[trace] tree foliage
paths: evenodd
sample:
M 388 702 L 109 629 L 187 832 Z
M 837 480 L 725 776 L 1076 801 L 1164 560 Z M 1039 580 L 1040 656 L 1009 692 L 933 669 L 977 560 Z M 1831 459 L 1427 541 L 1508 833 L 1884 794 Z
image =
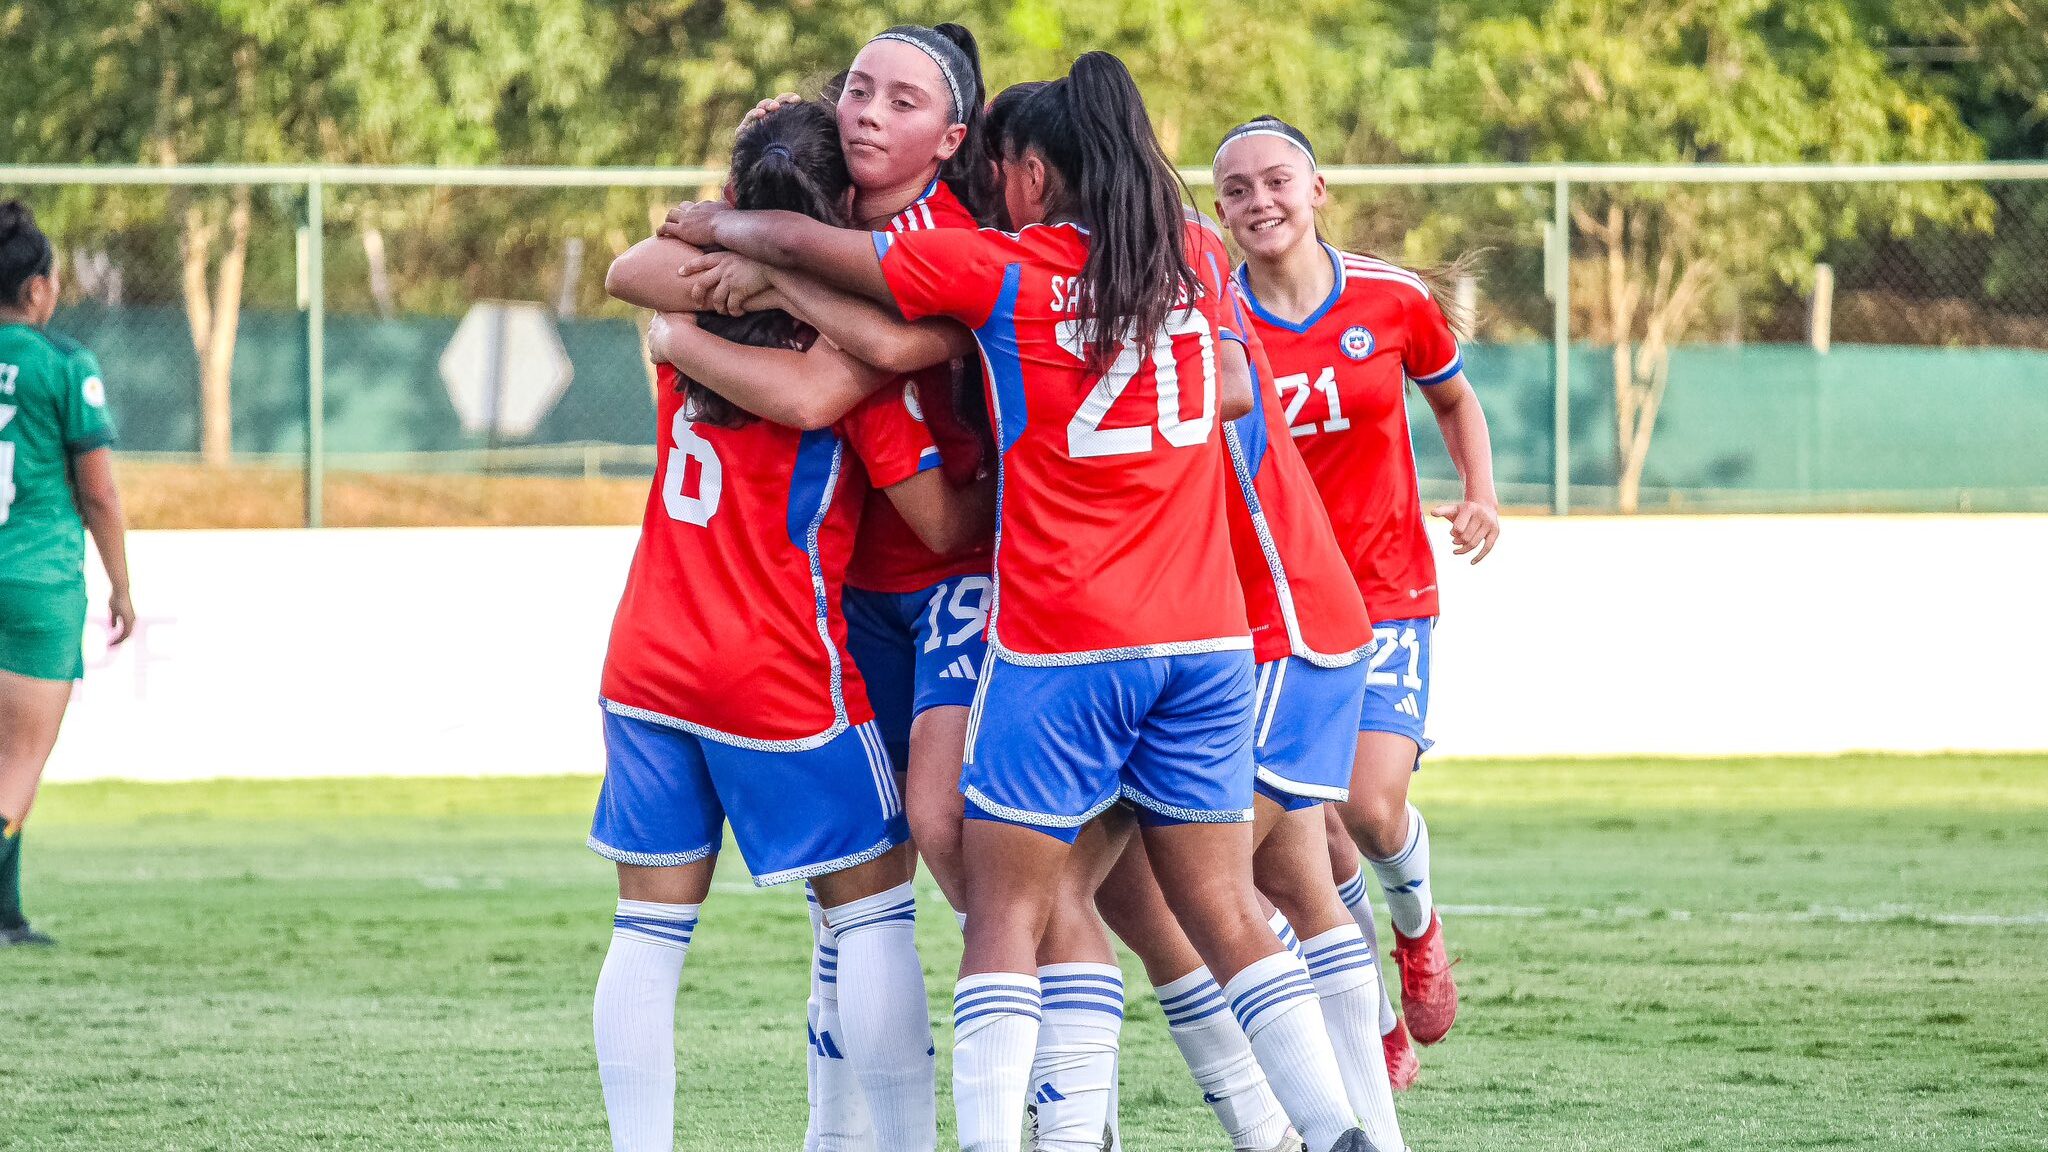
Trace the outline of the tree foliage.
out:
M 888 23 L 960 20 L 978 31 L 992 87 L 1053 74 L 1091 47 L 1119 52 L 1138 76 L 1167 147 L 1185 164 L 1202 165 L 1227 126 L 1268 111 L 1308 130 L 1328 162 L 1493 161 L 1766 162 L 1964 159 L 2037 150 L 2048 132 L 2048 0 L 1300 0 L 1280 11 L 1231 0 L 912 0 L 879 6 L 835 0 L 385 0 L 0 0 L 0 29 L 11 65 L 0 72 L 0 155 L 13 162 L 245 162 L 718 164 L 742 111 L 770 91 L 813 91 Z M 1751 187 L 1581 187 L 1574 201 L 1573 280 L 1592 338 L 1614 345 L 1617 460 L 1631 504 L 1668 377 L 1668 348 L 1776 286 L 1803 284 L 1820 252 L 1846 238 L 1989 229 L 1992 211 L 1981 192 L 1937 185 Z M 361 243 L 330 246 L 330 298 L 343 306 L 449 311 L 484 293 L 553 299 L 572 237 L 591 251 L 590 270 L 638 235 L 644 215 L 672 191 L 513 192 L 345 189 L 329 216 Z M 289 293 L 291 232 L 301 207 L 288 191 L 71 188 L 36 197 L 54 233 L 98 245 L 129 264 L 179 269 L 159 286 L 185 302 L 196 352 L 209 375 L 210 447 L 226 453 L 226 376 L 241 297 Z M 1327 223 L 1343 239 L 1415 262 L 1441 258 L 1478 239 L 1524 263 L 1548 190 L 1496 188 L 1343 197 Z M 1987 275 L 2012 277 L 2013 260 L 2000 257 Z

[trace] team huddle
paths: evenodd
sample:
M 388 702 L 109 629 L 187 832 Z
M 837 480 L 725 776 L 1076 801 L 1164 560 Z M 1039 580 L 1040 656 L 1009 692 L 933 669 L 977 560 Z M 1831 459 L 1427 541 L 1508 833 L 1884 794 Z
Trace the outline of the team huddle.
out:
M 601 691 L 607 762 L 589 847 L 618 864 L 620 901 L 594 1004 L 597 1056 L 616 1150 L 673 1148 L 676 991 L 727 824 L 757 884 L 807 881 L 813 922 L 807 1152 L 926 1152 L 937 1144 L 934 1042 L 914 930 L 913 874 L 921 857 L 958 915 L 965 947 L 954 995 L 953 1093 L 963 1150 L 1076 1152 L 1118 1147 L 1117 1056 L 1126 995 L 1110 932 L 1139 956 L 1189 1070 L 1236 1150 L 1403 1150 L 1393 1094 L 1417 1076 L 1414 1045 L 1444 1038 L 1458 1002 L 1430 889 L 1428 832 L 1406 791 L 1423 750 L 1437 594 L 1406 419 L 1406 382 L 1420 386 L 1460 470 L 1467 498 L 1443 508 L 1457 553 L 1483 558 L 1498 534 L 1487 436 L 1443 298 L 1418 274 L 1323 243 L 1314 220 L 1326 193 L 1308 137 L 1270 116 L 1234 128 L 1215 151 L 1216 221 L 1193 212 L 1124 65 L 1105 52 L 1083 55 L 1066 76 L 985 96 L 972 35 L 947 25 L 891 28 L 867 44 L 821 100 L 764 100 L 736 139 L 724 203 L 686 204 L 610 269 L 611 294 L 652 311 L 660 444 L 642 532 L 613 628 Z M 1403 1013 L 1382 984 L 1365 865 L 1391 905 Z

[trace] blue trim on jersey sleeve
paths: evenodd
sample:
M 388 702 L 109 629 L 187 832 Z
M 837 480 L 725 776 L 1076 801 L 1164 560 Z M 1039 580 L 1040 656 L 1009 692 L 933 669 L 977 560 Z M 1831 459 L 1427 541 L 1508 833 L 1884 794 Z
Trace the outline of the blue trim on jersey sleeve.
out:
M 827 498 L 827 487 L 833 483 L 836 460 L 840 445 L 838 433 L 830 427 L 803 432 L 800 438 L 791 477 L 790 494 L 786 509 L 787 531 L 792 544 L 801 551 L 809 552 L 812 525 L 820 519 L 820 510 Z
M 1421 386 L 1428 386 L 1444 383 L 1455 377 L 1462 369 L 1462 353 L 1460 352 L 1448 367 L 1441 371 L 1427 377 L 1415 379 L 1415 383 Z
M 1316 310 L 1298 324 L 1287 321 L 1267 311 L 1259 300 L 1241 266 L 1238 281 L 1239 292 L 1249 308 L 1263 321 L 1275 327 L 1297 334 L 1309 332 L 1341 299 L 1345 285 L 1345 276 L 1340 254 L 1327 243 L 1324 248 L 1332 264 L 1334 279 L 1330 294 Z
M 895 238 L 893 233 L 885 231 L 871 232 L 871 238 L 878 260 L 885 259 L 893 244 Z
M 1009 264 L 1005 270 L 1000 291 L 988 317 L 975 331 L 991 379 L 999 455 L 1004 454 L 1021 438 L 1026 426 L 1026 404 L 1015 318 L 1015 311 L 1021 284 L 1021 265 Z
M 940 453 L 936 446 L 930 446 L 921 450 L 918 463 L 917 472 L 924 472 L 941 466 L 942 462 Z

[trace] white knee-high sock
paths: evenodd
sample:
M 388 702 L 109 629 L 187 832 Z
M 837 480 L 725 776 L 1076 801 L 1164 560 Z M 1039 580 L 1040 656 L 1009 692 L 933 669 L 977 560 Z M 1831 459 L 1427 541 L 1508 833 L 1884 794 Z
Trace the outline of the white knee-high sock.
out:
M 697 920 L 699 906 L 619 900 L 612 939 L 595 989 L 593 1019 L 600 1075 L 615 1152 L 668 1152 L 673 1147 L 676 1086 L 675 1008 L 680 976 Z
M 954 1086 L 959 1138 L 963 1152 L 1020 1152 L 1022 1122 L 1041 1017 L 1040 987 L 1036 974 L 986 973 L 962 977 L 956 984 L 954 1003 Z
M 1355 924 L 1346 924 L 1304 941 L 1308 971 L 1321 1003 L 1325 1024 L 1337 1056 L 1351 1107 L 1376 1152 L 1402 1152 L 1403 1145 L 1378 1028 L 1378 990 L 1380 979 L 1376 953 Z
M 1031 1105 L 1036 1122 L 1034 1148 L 1040 1152 L 1099 1152 L 1112 1122 L 1124 999 L 1121 972 L 1115 965 L 1087 963 L 1059 963 L 1038 968 L 1042 1002 L 1042 1018 L 1031 1071 Z
M 1366 857 L 1387 896 L 1393 925 L 1402 936 L 1414 937 L 1422 934 L 1429 924 L 1433 903 L 1430 881 L 1430 845 L 1427 827 L 1419 811 L 1410 803 L 1406 809 L 1408 824 L 1407 839 L 1401 851 L 1384 860 Z
M 1374 912 L 1364 877 L 1364 866 L 1358 864 L 1350 879 L 1338 883 L 1338 893 L 1377 958 L 1381 953 Z M 1379 1032 L 1383 1036 L 1393 1031 L 1398 1022 L 1388 988 L 1383 976 L 1377 982 L 1379 990 Z
M 810 1000 L 807 1004 L 808 1033 L 807 1064 L 810 1110 L 804 1144 L 805 1152 L 867 1152 L 875 1146 L 864 1094 L 844 1050 L 844 1036 L 838 996 L 840 954 L 838 940 L 813 892 L 806 892 L 814 939 Z
M 1298 958 L 1302 956 L 1302 948 L 1297 935 L 1283 913 L 1276 908 L 1269 918 L 1268 925 L 1284 946 Z
M 928 1152 L 936 1146 L 935 1057 L 923 973 L 915 938 L 914 888 L 908 881 L 890 890 L 824 910 L 838 942 L 841 1023 L 845 1034 L 845 1052 L 866 1099 L 875 1147 L 893 1152 Z
M 1205 966 L 1155 989 L 1173 1039 L 1184 1058 L 1195 1081 L 1238 1152 L 1264 1152 L 1278 1145 L 1288 1126 L 1287 1118 L 1271 1089 L 1249 1043 L 1209 970 Z
M 1302 960 L 1284 949 L 1249 965 L 1223 986 L 1225 995 L 1282 1106 L 1312 1152 L 1328 1152 L 1344 1134 L 1356 1126 L 1316 993 Z

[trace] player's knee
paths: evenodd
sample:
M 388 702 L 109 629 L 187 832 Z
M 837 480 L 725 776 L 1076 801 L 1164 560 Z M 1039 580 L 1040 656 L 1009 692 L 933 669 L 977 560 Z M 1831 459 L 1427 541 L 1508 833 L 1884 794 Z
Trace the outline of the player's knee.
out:
M 1354 793 L 1351 799 L 1340 807 L 1343 822 L 1358 850 L 1371 857 L 1386 858 L 1399 852 L 1404 845 L 1407 831 L 1407 806 L 1405 797 Z

